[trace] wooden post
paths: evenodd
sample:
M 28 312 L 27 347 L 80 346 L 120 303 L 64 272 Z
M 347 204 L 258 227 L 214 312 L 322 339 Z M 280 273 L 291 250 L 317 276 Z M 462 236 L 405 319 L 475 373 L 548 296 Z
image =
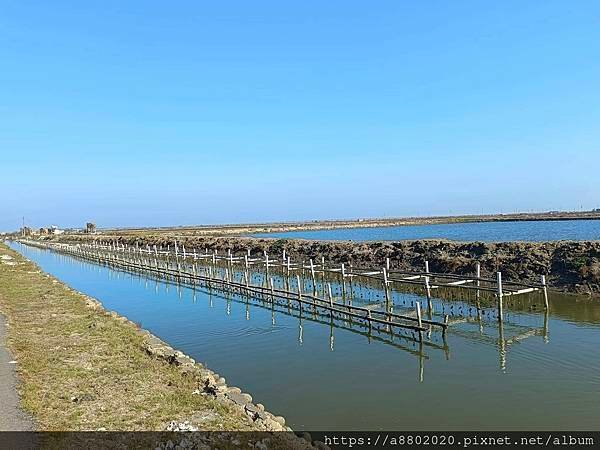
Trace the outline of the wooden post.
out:
M 501 323 L 503 320 L 503 297 L 502 280 L 502 276 L 500 271 L 498 271 L 497 274 L 497 286 L 498 308 L 498 318 Z
M 271 301 L 274 302 L 274 283 L 273 278 L 270 278 L 270 285 L 271 297 Z
M 549 308 L 548 292 L 547 289 L 546 279 L 545 275 L 541 275 L 541 283 L 543 288 L 543 292 L 545 305 L 545 309 L 548 310 Z
M 388 257 L 386 257 L 386 269 L 389 273 L 390 267 L 390 258 Z
M 328 281 L 327 286 L 330 303 L 330 305 L 333 309 L 333 298 L 331 285 Z
M 445 339 L 447 328 L 449 324 L 449 317 L 448 315 L 444 315 L 444 324 L 446 325 L 443 329 L 443 335 Z

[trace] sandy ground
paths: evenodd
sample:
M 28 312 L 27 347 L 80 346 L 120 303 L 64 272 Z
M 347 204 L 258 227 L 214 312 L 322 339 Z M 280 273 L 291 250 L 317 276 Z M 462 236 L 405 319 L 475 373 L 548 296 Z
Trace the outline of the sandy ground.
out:
M 0 315 L 0 431 L 25 431 L 34 430 L 34 421 L 19 408 L 19 397 L 16 389 L 17 383 L 17 378 L 15 369 L 16 365 L 5 346 L 6 330 L 7 325 L 4 316 Z

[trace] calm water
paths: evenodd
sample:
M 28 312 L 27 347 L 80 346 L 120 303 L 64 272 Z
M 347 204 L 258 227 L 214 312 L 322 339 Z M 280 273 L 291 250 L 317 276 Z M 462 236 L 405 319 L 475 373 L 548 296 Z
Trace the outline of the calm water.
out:
M 430 239 L 440 238 L 461 241 L 543 241 L 566 240 L 600 240 L 600 220 L 565 220 L 563 221 L 534 221 L 490 222 L 451 224 L 416 225 L 389 227 L 359 228 L 271 233 L 254 234 L 258 237 L 271 237 L 325 240 L 351 240 L 356 241 Z
M 110 269 L 51 252 L 14 244 L 14 248 L 69 285 L 100 300 L 106 308 L 126 316 L 222 375 L 231 386 L 239 386 L 274 413 L 283 415 L 294 429 L 597 429 L 600 413 L 600 303 L 584 298 L 551 296 L 551 314 L 531 312 L 541 301 L 536 295 L 509 306 L 501 340 L 497 322 L 487 314 L 482 323 L 462 323 L 450 328 L 445 347 L 439 338 L 421 348 L 417 341 L 401 337 L 369 336 L 347 323 L 319 323 L 308 315 L 303 319 L 246 302 L 240 297 L 230 298 Z M 422 298 L 412 294 L 395 292 L 393 301 L 401 307 Z M 442 307 L 468 308 L 467 303 L 436 301 L 436 310 Z

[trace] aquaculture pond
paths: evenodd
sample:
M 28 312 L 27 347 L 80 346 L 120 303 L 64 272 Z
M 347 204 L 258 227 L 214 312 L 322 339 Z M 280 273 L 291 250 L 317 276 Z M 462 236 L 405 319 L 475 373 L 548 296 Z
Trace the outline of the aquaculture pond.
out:
M 513 241 L 545 241 L 568 240 L 600 240 L 600 220 L 558 220 L 554 221 L 523 221 L 489 222 L 421 225 L 413 225 L 389 227 L 349 228 L 325 230 L 297 231 L 253 234 L 257 237 L 271 237 L 328 240 L 374 241 L 381 240 L 441 239 L 461 241 L 479 241 L 490 242 Z
M 100 300 L 106 309 L 115 310 L 222 375 L 230 386 L 239 386 L 274 413 L 285 417 L 291 427 L 298 430 L 451 429 L 596 429 L 600 415 L 600 302 L 587 298 L 550 294 L 550 311 L 544 311 L 541 294 L 535 293 L 507 299 L 502 327 L 498 322 L 493 305 L 488 303 L 478 310 L 468 298 L 458 295 L 452 300 L 433 299 L 432 314 L 449 314 L 451 324 L 445 336 L 435 331 L 420 341 L 411 331 L 395 333 L 368 330 L 349 320 L 331 320 L 312 313 L 309 308 L 303 312 L 270 306 L 268 301 L 176 283 L 107 267 L 55 252 L 13 243 L 12 247 L 70 286 Z M 393 291 L 391 298 L 396 312 L 409 314 L 417 301 L 426 305 L 426 301 L 417 290 L 411 292 Z M 353 293 L 355 303 L 376 308 L 383 298 L 376 286 L 367 286 Z

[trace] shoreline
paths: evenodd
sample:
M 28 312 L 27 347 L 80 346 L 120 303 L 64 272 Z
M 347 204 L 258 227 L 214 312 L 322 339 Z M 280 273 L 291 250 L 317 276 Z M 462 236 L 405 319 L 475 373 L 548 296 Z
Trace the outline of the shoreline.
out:
M 2 244 L 0 248 L 2 272 L 0 276 L 0 309 L 9 325 L 19 323 L 19 327 L 9 326 L 7 345 L 18 362 L 17 367 L 21 407 L 35 419 L 39 431 L 66 430 L 190 431 L 205 430 L 258 432 L 261 440 L 274 434 L 296 448 L 304 448 L 310 444 L 294 435 L 283 417 L 272 414 L 239 388 L 227 385 L 224 378 L 114 311 L 107 311 L 99 301 L 66 285 L 17 252 Z M 120 381 L 143 370 L 146 364 L 154 379 L 164 376 L 168 380 L 169 394 L 174 402 L 180 402 L 179 408 L 155 411 L 156 417 L 146 417 L 140 422 L 139 417 L 113 417 L 109 405 L 116 410 L 120 407 L 136 409 L 137 396 L 145 394 L 158 386 L 139 384 L 155 382 L 144 377 L 131 384 Z M 120 373 L 110 380 L 119 388 L 124 399 L 114 398 L 114 391 L 98 392 L 97 384 L 107 382 L 105 370 L 109 370 L 113 363 L 122 363 L 116 370 Z M 28 340 L 36 338 L 47 344 L 56 343 L 69 357 L 60 353 L 54 358 L 47 352 L 32 354 L 33 344 Z M 42 292 L 43 305 L 52 303 L 51 307 L 24 302 L 22 293 Z M 113 333 L 125 338 L 123 353 L 114 355 L 110 347 L 116 343 L 110 340 Z M 86 328 L 90 335 L 95 334 L 92 348 L 104 349 L 91 355 L 86 352 L 89 344 L 81 334 Z M 68 316 L 68 330 L 53 331 L 61 313 Z M 48 328 L 29 315 L 29 308 L 35 309 L 35 315 L 49 315 Z M 101 365 L 102 369 L 97 376 L 91 375 L 84 384 L 76 375 L 81 371 L 97 371 Z M 77 395 L 59 391 L 74 384 L 79 386 Z M 69 341 L 74 332 L 79 339 L 78 346 Z M 124 359 L 137 360 L 138 364 L 122 364 Z M 150 394 L 145 408 L 157 407 L 148 401 L 155 397 Z M 81 353 L 85 356 L 81 361 L 73 362 Z M 64 370 L 74 364 L 73 373 Z M 93 411 L 102 411 L 97 415 L 91 415 Z M 119 421 L 111 425 L 108 419 Z M 57 406 L 61 412 L 57 418 Z
M 180 233 L 184 235 L 204 236 L 209 235 L 246 235 L 260 233 L 274 233 L 298 231 L 311 231 L 362 228 L 397 227 L 404 226 L 473 223 L 499 222 L 561 221 L 584 220 L 600 220 L 600 211 L 566 212 L 557 212 L 493 214 L 444 216 L 346 219 L 332 220 L 310 220 L 294 222 L 253 223 L 241 224 L 193 225 L 166 227 L 138 227 L 108 228 L 98 229 L 104 233 L 117 233 L 126 235 L 138 233 Z

